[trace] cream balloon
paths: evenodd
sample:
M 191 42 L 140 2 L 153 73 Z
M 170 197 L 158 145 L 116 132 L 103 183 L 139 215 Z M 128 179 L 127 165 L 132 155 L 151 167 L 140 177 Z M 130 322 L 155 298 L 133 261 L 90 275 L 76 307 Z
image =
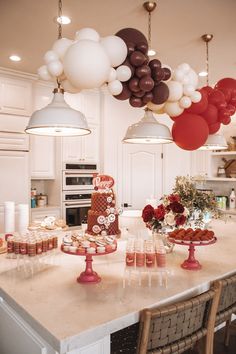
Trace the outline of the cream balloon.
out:
M 47 67 L 48 66 L 44 65 L 42 66 L 39 68 L 38 68 L 37 72 L 39 76 L 42 80 L 46 80 L 47 81 L 52 79 L 52 78 L 49 72 L 48 71 Z
M 126 58 L 127 56 L 127 47 L 124 41 L 120 38 L 112 35 L 113 36 L 109 36 L 102 38 L 100 42 L 108 56 L 112 67 L 116 67 L 122 64 Z
M 117 79 L 122 82 L 128 81 L 130 78 L 132 74 L 131 70 L 128 66 L 124 65 L 119 66 L 116 70 L 117 75 Z
M 185 73 L 185 74 L 188 73 L 191 68 L 189 64 L 185 63 L 181 63 L 183 64 L 178 65 L 177 69 L 179 69 Z
M 166 113 L 171 117 L 175 117 L 183 113 L 184 109 L 179 106 L 178 102 L 166 102 L 165 105 L 164 109 L 165 113 Z
M 165 103 L 161 104 L 155 104 L 151 102 L 148 102 L 147 105 L 148 108 L 152 111 L 156 113 L 163 113 L 163 108 L 165 105 Z
M 174 102 L 179 100 L 183 95 L 183 86 L 179 81 L 170 81 L 165 84 L 168 86 L 169 90 L 169 96 L 167 101 L 170 102 Z
M 54 61 L 52 61 L 47 64 L 47 68 L 49 72 L 52 76 L 56 76 L 56 77 L 61 75 L 63 72 L 63 67 L 62 63 L 58 60 Z
M 178 68 L 174 71 L 172 80 L 180 82 L 182 82 L 182 81 L 184 77 L 184 73 L 180 68 L 179 70 Z
M 100 38 L 100 36 L 97 31 L 91 28 L 84 28 L 76 32 L 75 39 L 76 40 L 92 40 L 98 42 L 99 42 Z
M 198 77 L 197 73 L 192 69 L 190 69 L 190 71 L 188 73 L 189 84 L 193 86 L 195 90 L 197 88 L 199 80 Z
M 114 68 L 110 68 L 109 77 L 108 75 L 108 80 L 106 81 L 110 82 L 116 80 L 117 76 L 117 73 L 115 69 Z
M 197 91 L 193 92 L 193 93 L 190 97 L 192 102 L 195 103 L 199 102 L 201 100 L 201 96 L 202 97 L 200 92 L 198 91 Z
M 80 92 L 80 90 L 72 85 L 71 84 L 68 80 L 64 80 L 63 82 L 62 80 L 62 86 L 65 91 L 65 92 L 72 93 L 76 93 Z
M 180 107 L 186 109 L 184 108 L 189 108 L 191 106 L 192 102 L 190 98 L 191 97 L 185 96 L 183 96 L 179 101 L 179 105 Z
M 51 50 L 50 50 L 46 52 L 44 56 L 44 60 L 47 65 L 50 62 L 58 60 L 59 58 L 57 53 Z
M 183 87 L 183 91 L 184 95 L 188 96 L 192 96 L 191 95 L 195 90 L 193 86 L 191 85 L 184 85 Z
M 113 81 L 108 83 L 108 87 L 109 91 L 112 95 L 119 95 L 122 91 L 123 87 L 120 81 L 119 80 L 115 80 Z
M 75 43 L 68 49 L 66 53 L 63 61 L 65 74 L 72 85 L 81 89 L 87 89 L 98 88 L 106 82 L 109 75 L 110 69 L 110 63 L 109 59 L 100 43 L 94 41 L 88 40 L 80 40 Z
M 58 55 L 60 59 L 63 59 L 65 54 L 68 49 L 73 43 L 73 41 L 66 38 L 62 38 L 55 41 L 52 47 L 52 50 Z

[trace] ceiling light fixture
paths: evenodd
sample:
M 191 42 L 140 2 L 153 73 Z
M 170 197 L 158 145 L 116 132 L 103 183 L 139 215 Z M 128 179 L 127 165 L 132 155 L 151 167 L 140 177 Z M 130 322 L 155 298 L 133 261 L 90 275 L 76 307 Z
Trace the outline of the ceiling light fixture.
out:
M 228 148 L 226 140 L 222 134 L 210 134 L 207 139 L 204 145 L 199 148 L 199 150 L 224 150 Z M 209 85 L 209 42 L 213 39 L 213 35 L 211 34 L 203 34 L 201 38 L 206 44 L 206 71 L 201 73 L 202 75 L 199 72 L 199 76 L 204 76 L 206 77 L 206 82 L 208 87 Z M 203 75 L 203 73 L 205 73 L 205 75 Z
M 151 47 L 151 15 L 154 10 L 155 10 L 156 6 L 156 2 L 154 1 L 148 1 L 144 2 L 143 6 L 148 13 L 148 45 L 149 49 L 148 52 L 148 56 L 152 56 L 156 55 L 156 51 Z
M 206 71 L 201 71 L 201 73 L 200 71 L 198 75 L 201 77 L 205 77 L 209 75 L 208 74 Z
M 15 61 L 16 62 L 21 61 L 21 57 L 17 55 L 14 54 L 14 55 L 9 56 L 9 58 L 11 61 Z
M 144 144 L 158 144 L 171 143 L 173 140 L 170 131 L 168 127 L 164 125 L 159 123 L 155 118 L 151 110 L 146 107 L 144 116 L 139 122 L 132 125 L 127 128 L 126 134 L 122 142 L 128 143 L 132 143 L 137 144 L 137 143 Z
M 37 135 L 58 136 L 67 136 L 86 135 L 91 133 L 91 131 L 88 127 L 86 119 L 84 115 L 80 112 L 71 108 L 64 100 L 64 91 L 61 87 L 60 82 L 58 77 L 57 79 L 57 88 L 53 90 L 54 96 L 52 102 L 44 108 L 40 110 L 34 112 L 31 117 L 28 125 L 25 130 L 26 133 Z M 62 24 L 58 22 L 58 39 L 62 39 Z M 61 17 L 62 11 L 62 1 L 60 0 L 58 2 L 58 17 Z
M 59 24 L 64 25 L 69 24 L 71 23 L 71 19 L 69 17 L 65 16 L 62 15 L 62 16 L 56 18 L 56 20 Z

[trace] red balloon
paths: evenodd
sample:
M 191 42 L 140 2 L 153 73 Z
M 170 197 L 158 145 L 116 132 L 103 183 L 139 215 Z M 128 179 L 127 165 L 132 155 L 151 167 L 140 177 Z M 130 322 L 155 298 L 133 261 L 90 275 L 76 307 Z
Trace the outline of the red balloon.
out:
M 227 109 L 225 107 L 224 109 L 220 109 L 218 113 L 218 121 L 222 123 L 223 123 L 224 120 L 229 117 L 229 113 Z
M 122 83 L 123 88 L 121 93 L 119 95 L 115 95 L 114 97 L 119 100 L 125 100 L 129 98 L 130 98 L 131 94 L 131 92 L 127 84 L 128 83 L 123 82 L 125 83 Z
M 231 120 L 231 117 L 229 116 L 227 117 L 225 117 L 222 121 L 223 124 L 226 125 L 230 124 Z
M 228 88 L 219 88 L 219 90 L 223 93 L 225 97 L 225 101 L 228 103 L 231 99 L 232 94 L 232 90 Z
M 200 115 L 204 118 L 208 125 L 210 125 L 216 123 L 218 120 L 218 111 L 216 107 L 212 104 L 208 104 L 207 109 Z
M 235 107 L 236 109 L 236 90 L 233 90 L 232 93 L 231 98 L 229 102 L 229 103 Z
M 236 89 L 236 80 L 232 78 L 225 78 L 220 80 L 219 80 L 215 86 L 215 88 L 220 89 L 224 88 L 223 89 L 227 88 L 232 90 L 235 89 Z
M 203 92 L 202 91 L 207 94 L 207 96 L 211 94 L 213 90 L 213 88 L 209 86 L 205 86 L 199 90 L 201 91 L 199 92 Z
M 201 116 L 194 114 L 187 113 L 183 113 L 174 123 L 172 129 L 172 134 L 174 142 L 181 148 L 185 150 L 195 150 L 202 146 L 206 142 L 209 132 L 208 126 L 205 120 Z
M 225 98 L 224 94 L 219 90 L 215 89 L 209 94 L 208 99 L 208 101 L 209 103 L 217 106 L 218 104 L 225 103 Z
M 200 91 L 202 96 L 200 101 L 197 103 L 192 103 L 192 104 L 189 108 L 185 110 L 187 113 L 200 114 L 204 112 L 207 108 L 208 104 L 208 100 L 206 92 L 202 89 L 198 91 Z
M 234 105 L 230 104 L 228 104 L 226 108 L 226 109 L 228 112 L 230 116 L 234 115 L 236 111 L 236 107 Z
M 216 122 L 216 123 L 209 125 L 209 134 L 215 134 L 220 128 L 221 123 L 220 122 Z

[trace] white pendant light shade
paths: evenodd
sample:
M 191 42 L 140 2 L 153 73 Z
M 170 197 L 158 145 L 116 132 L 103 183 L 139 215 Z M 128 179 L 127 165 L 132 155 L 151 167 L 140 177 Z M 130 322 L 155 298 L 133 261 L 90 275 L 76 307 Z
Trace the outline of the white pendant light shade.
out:
M 143 118 L 139 122 L 132 125 L 128 127 L 126 134 L 122 142 L 129 143 L 152 144 L 160 144 L 169 143 L 173 141 L 170 131 L 168 127 L 158 122 L 157 121 L 150 110 L 146 110 Z
M 64 91 L 59 88 L 54 90 L 54 96 L 52 102 L 44 108 L 40 110 L 35 111 L 32 115 L 28 125 L 25 130 L 26 133 L 37 135 L 60 136 L 67 136 L 86 135 L 92 133 L 88 127 L 86 119 L 84 115 L 80 112 L 71 108 L 64 100 Z
M 207 140 L 203 146 L 198 149 L 199 150 L 224 150 L 228 148 L 228 146 L 226 140 L 224 136 L 220 134 L 213 134 L 208 136 Z

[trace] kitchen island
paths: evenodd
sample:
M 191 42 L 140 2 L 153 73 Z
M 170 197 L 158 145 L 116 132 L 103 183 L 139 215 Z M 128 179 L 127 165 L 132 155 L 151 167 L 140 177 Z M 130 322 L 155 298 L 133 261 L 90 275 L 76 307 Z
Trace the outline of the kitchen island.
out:
M 233 273 L 236 269 L 236 226 L 234 222 L 228 221 L 226 224 L 222 221 L 217 220 L 211 223 L 218 240 L 215 244 L 203 247 L 196 247 L 196 257 L 203 266 L 201 270 L 195 271 L 189 271 L 182 269 L 179 265 L 188 257 L 187 247 L 175 245 L 173 253 L 167 255 L 169 273 L 166 286 L 161 286 L 153 274 L 151 287 L 144 275 L 140 286 L 138 280 L 132 280 L 130 284 L 124 281 L 125 261 L 125 241 L 120 240 L 117 252 L 102 257 L 94 257 L 93 266 L 103 280 L 98 284 L 79 284 L 75 281 L 78 275 L 84 268 L 84 257 L 72 256 L 60 253 L 45 261 L 43 268 L 36 270 L 33 277 L 24 275 L 23 268 L 20 272 L 11 267 L 15 261 L 7 260 L 3 254 L 0 258 L 1 273 L 0 278 L 0 318 L 9 315 L 14 323 L 14 318 L 34 342 L 37 351 L 18 352 L 0 350 L 1 354 L 34 354 L 38 353 L 47 354 L 55 353 L 84 354 L 108 354 L 110 350 L 110 334 L 137 322 L 139 318 L 139 313 L 143 308 L 166 304 L 198 294 L 208 289 L 211 281 Z M 13 332 L 13 327 L 9 331 L 9 344 L 13 335 L 20 342 L 19 335 L 24 341 L 20 331 Z M 2 338 L 4 325 L 0 326 L 0 344 L 6 342 L 6 337 Z

